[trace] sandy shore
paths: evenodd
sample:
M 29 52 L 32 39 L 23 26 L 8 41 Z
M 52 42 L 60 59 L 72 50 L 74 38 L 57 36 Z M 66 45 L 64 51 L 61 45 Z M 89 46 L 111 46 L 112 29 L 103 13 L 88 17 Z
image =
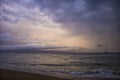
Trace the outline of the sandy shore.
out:
M 61 78 L 55 77 L 44 75 L 39 74 L 29 73 L 25 72 L 17 71 L 10 70 L 0 69 L 0 80 L 71 80 L 69 79 Z
M 25 72 L 17 71 L 10 70 L 0 69 L 0 80 L 71 80 L 69 79 L 68 79 L 56 77 L 49 76 L 40 74 L 29 73 Z M 96 78 L 81 78 L 76 80 L 119 80 L 117 79 L 110 79 Z M 72 80 L 73 80 L 73 79 L 72 78 Z

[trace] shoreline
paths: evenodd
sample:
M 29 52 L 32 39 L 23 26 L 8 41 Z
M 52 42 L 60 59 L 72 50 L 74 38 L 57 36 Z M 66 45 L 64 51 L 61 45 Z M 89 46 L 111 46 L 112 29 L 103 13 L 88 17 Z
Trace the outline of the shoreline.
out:
M 50 76 L 41 74 L 30 73 L 21 71 L 10 70 L 6 69 L 0 69 L 0 80 L 72 80 L 74 79 L 69 79 L 57 77 Z
M 118 79 L 104 78 L 90 78 L 82 77 L 78 79 L 69 79 L 61 77 L 56 77 L 50 76 L 43 74 L 27 73 L 29 72 L 18 71 L 5 69 L 0 69 L 0 80 L 120 80 Z

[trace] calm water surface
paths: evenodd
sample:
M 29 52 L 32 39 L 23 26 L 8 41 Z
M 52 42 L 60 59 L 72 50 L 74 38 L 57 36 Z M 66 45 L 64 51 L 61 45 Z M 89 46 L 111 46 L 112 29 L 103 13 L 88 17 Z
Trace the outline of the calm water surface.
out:
M 100 53 L 102 54 L 95 53 L 91 54 L 86 53 L 82 54 L 67 54 L 49 53 L 0 53 L 0 68 L 8 69 L 19 70 L 31 72 L 38 73 L 44 72 L 48 72 L 54 74 L 58 74 L 74 76 L 79 77 L 96 77 L 113 78 L 120 78 L 120 54 L 110 53 L 111 54 L 106 54 Z

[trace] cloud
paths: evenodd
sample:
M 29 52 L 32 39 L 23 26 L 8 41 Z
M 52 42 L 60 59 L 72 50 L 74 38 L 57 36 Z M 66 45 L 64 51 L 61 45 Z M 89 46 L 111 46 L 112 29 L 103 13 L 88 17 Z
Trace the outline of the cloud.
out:
M 6 33 L 5 34 L 1 34 L 0 37 L 0 39 L 9 40 L 15 39 L 14 38 L 14 36 L 10 35 L 12 34 Z
M 81 34 L 98 33 L 102 33 L 108 31 L 109 33 L 113 32 L 115 33 L 116 31 L 119 32 L 118 30 L 119 28 L 119 18 L 120 20 L 119 13 L 120 13 L 119 8 L 119 1 L 117 0 L 113 1 L 105 0 L 97 1 L 97 2 L 94 0 L 59 0 L 61 1 L 53 0 L 27 0 L 19 1 L 21 0 L 15 1 L 17 0 L 10 0 L 12 1 L 5 0 L 4 3 L 8 4 L 12 7 L 7 7 L 7 10 L 5 10 L 3 8 L 4 13 L 9 14 L 16 15 L 17 19 L 12 20 L 13 21 L 17 20 L 16 21 L 22 17 L 27 19 L 29 20 L 46 22 L 43 20 L 40 19 L 42 18 L 36 18 L 38 17 L 36 13 L 37 12 L 34 13 L 35 8 L 39 8 L 41 12 L 45 13 L 53 18 L 54 21 L 62 23 L 64 25 L 66 25 L 62 27 L 68 29 L 69 29 L 73 31 L 73 32 L 77 34 Z M 9 19 L 14 19 L 7 16 L 3 16 L 3 19 L 5 20 L 12 21 Z M 33 14 L 34 16 L 31 17 L 30 13 L 28 12 L 32 12 Z M 38 9 L 38 11 L 37 14 L 39 11 Z M 6 7 L 4 8 L 6 9 Z M 19 9 L 20 7 L 20 11 Z M 32 11 L 31 10 L 32 8 Z M 103 28 L 105 29 L 102 29 Z
M 40 44 L 42 43 L 51 45 L 52 44 L 61 46 L 64 45 L 74 47 L 75 46 L 90 48 L 96 47 L 96 44 L 101 43 L 105 44 L 109 44 L 110 47 L 116 49 L 120 46 L 118 44 L 120 40 L 119 32 L 120 34 L 120 22 L 119 24 L 120 18 L 120 13 L 119 9 L 120 5 L 119 6 L 120 1 L 118 0 L 102 0 L 98 1 L 94 0 L 0 0 L 0 16 L 1 14 L 0 21 L 0 29 L 2 25 L 2 34 L 8 32 L 9 32 L 15 35 L 16 36 L 14 37 L 19 36 L 19 41 L 25 44 L 28 43 Z
M 101 44 L 97 44 L 97 47 L 100 48 L 105 47 L 105 45 Z
M 74 25 L 74 27 L 79 28 L 88 26 L 87 28 L 91 29 L 91 30 L 95 28 L 95 29 L 100 30 L 102 29 L 98 26 L 97 25 L 103 26 L 107 26 L 112 27 L 116 29 L 116 25 L 117 27 L 119 24 L 119 18 L 120 20 L 119 13 L 120 13 L 119 8 L 119 0 L 110 0 L 112 1 L 106 0 L 97 1 L 93 0 L 59 0 L 61 1 L 53 0 L 22 0 L 24 1 L 18 0 L 10 0 L 12 1 L 6 0 L 1 0 L 2 2 L 0 3 L 4 2 L 4 8 L 5 7 L 6 7 L 5 5 L 7 5 L 11 6 L 11 8 L 7 6 L 7 11 L 3 9 L 4 13 L 10 14 L 14 14 L 14 15 L 31 19 L 36 20 L 32 18 L 34 17 L 29 16 L 29 11 L 33 12 L 35 12 L 30 10 L 32 9 L 33 11 L 35 7 L 39 8 L 42 11 L 48 15 L 52 16 L 52 17 L 55 21 L 60 22 L 63 24 L 67 24 L 72 25 L 71 24 L 73 25 L 72 27 L 68 26 L 68 27 L 66 26 L 65 28 L 72 28 Z M 89 25 L 84 25 L 87 23 Z M 37 14 L 32 13 L 35 15 Z M 27 13 L 28 11 L 28 15 Z M 39 13 L 39 10 L 38 11 Z M 110 26 L 111 25 L 113 26 Z
M 3 33 L 1 34 L 0 35 L 0 46 L 5 45 L 12 45 L 12 46 L 17 44 L 21 44 L 21 42 L 18 42 L 19 39 L 11 34 L 9 33 Z
M 15 46 L 16 45 L 22 45 L 27 43 L 24 42 L 25 39 L 26 41 L 25 36 L 16 36 L 15 34 L 8 32 L 2 32 L 4 33 L 0 33 L 0 46 L 7 45 Z M 23 40 L 23 39 L 24 39 L 24 40 Z
M 94 45 L 98 43 L 108 44 L 113 48 L 118 48 L 119 46 L 118 44 L 120 39 L 119 33 L 120 34 L 119 28 L 120 22 L 119 24 L 120 18 L 120 9 L 119 11 L 120 4 L 119 6 L 120 1 L 118 0 L 102 0 L 98 1 L 94 0 L 62 0 L 58 1 L 52 0 L 43 0 L 39 1 L 37 0 L 35 1 L 38 7 L 44 12 L 48 15 L 52 16 L 53 20 L 62 24 L 63 25 L 62 27 L 66 29 L 67 29 L 73 33 L 73 35 L 83 35 L 87 37 L 93 44 Z
M 69 51 L 67 52 L 71 51 L 69 52 L 74 51 L 78 51 L 76 52 L 81 51 L 85 49 L 81 47 L 71 47 L 63 46 L 59 46 L 45 45 L 40 45 L 28 44 L 24 45 L 26 44 L 22 45 L 0 45 L 0 51 L 4 51 L 2 52 L 7 51 L 8 53 L 10 49 L 10 53 L 11 51 L 22 52 L 33 52 L 31 51 L 35 52 L 48 51 Z
M 73 33 L 79 34 L 83 34 L 88 32 L 88 34 L 91 33 L 102 33 L 108 31 L 110 34 L 113 30 L 115 33 L 117 29 L 119 24 L 119 18 L 120 20 L 119 13 L 120 13 L 118 8 L 119 6 L 119 1 L 116 0 L 116 1 L 103 0 L 95 2 L 97 1 L 93 0 L 59 0 L 61 1 L 53 0 L 35 0 L 34 4 L 38 7 L 45 13 L 48 15 L 52 16 L 54 20 L 61 23 L 65 25 L 63 28 L 66 28 L 71 30 L 75 32 Z M 103 27 L 104 29 L 104 30 L 102 29 Z

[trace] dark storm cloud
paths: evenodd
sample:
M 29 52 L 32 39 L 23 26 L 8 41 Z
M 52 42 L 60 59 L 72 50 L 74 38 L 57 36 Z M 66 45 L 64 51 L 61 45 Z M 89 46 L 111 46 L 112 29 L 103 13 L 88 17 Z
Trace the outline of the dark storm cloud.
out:
M 86 36 L 86 35 L 91 37 L 96 44 L 101 43 L 104 45 L 105 42 L 107 42 L 111 44 L 113 47 L 113 45 L 119 47 L 118 42 L 119 44 L 120 38 L 120 17 L 120 0 L 0 0 L 0 21 L 11 22 L 9 23 L 15 22 L 22 17 L 23 18 L 25 18 L 36 21 L 33 17 L 31 18 L 28 14 L 24 14 L 27 12 L 19 12 L 23 9 L 21 9 L 17 12 L 16 10 L 15 12 L 8 9 L 1 8 L 3 7 L 1 6 L 7 5 L 7 6 L 11 5 L 16 4 L 16 6 L 22 6 L 28 9 L 29 10 L 31 10 L 36 7 L 40 9 L 40 11 L 42 11 L 49 16 L 51 16 L 54 21 L 63 24 L 62 28 L 68 29 L 68 30 L 72 32 L 76 35 L 82 35 Z M 15 16 L 15 18 L 14 19 L 10 16 Z M 102 41 L 103 39 L 103 43 L 98 41 Z M 97 46 L 102 46 L 101 44 Z M 22 15 L 22 16 L 19 15 L 23 14 Z M 34 13 L 33 16 L 35 15 Z M 1 23 L 0 26 L 1 28 Z
M 98 0 L 100 1 L 94 0 L 87 0 L 86 3 L 86 4 L 88 11 L 96 11 L 97 14 L 95 15 L 93 15 L 93 21 L 97 22 L 95 21 L 99 22 L 98 23 L 110 25 L 114 26 L 118 26 L 119 25 L 120 15 L 120 0 Z
M 81 27 L 86 27 L 86 26 L 92 30 L 93 28 L 94 30 L 94 31 L 98 32 L 98 33 L 103 31 L 102 27 L 103 28 L 104 26 L 106 30 L 105 31 L 107 30 L 111 32 L 111 30 L 113 30 L 117 31 L 119 27 L 118 28 L 119 24 L 120 17 L 119 13 L 120 15 L 120 4 L 119 6 L 120 1 L 118 0 L 35 0 L 36 3 L 34 3 L 38 6 L 45 12 L 52 15 L 54 20 L 58 22 L 60 22 L 64 24 L 67 24 L 68 26 L 68 22 L 70 25 L 73 25 L 72 28 L 73 26 L 77 28 L 73 28 L 75 29 L 71 28 L 74 30 L 74 29 L 79 31 Z M 87 26 L 86 24 L 87 22 Z
M 68 29 L 74 33 L 75 35 L 79 35 L 90 36 L 97 45 L 99 43 L 108 44 L 114 47 L 114 48 L 118 48 L 120 46 L 118 45 L 120 38 L 120 22 L 119 24 L 120 18 L 120 1 L 118 0 L 39 0 L 41 1 L 37 0 L 35 4 L 40 7 L 40 9 L 44 11 L 47 14 L 53 17 L 54 21 L 62 23 L 64 25 L 63 28 Z
M 3 4 L 3 3 L 8 5 L 15 4 L 21 5 L 27 7 L 25 8 L 31 9 L 35 7 L 38 7 L 44 12 L 48 15 L 52 16 L 53 19 L 57 22 L 59 22 L 66 25 L 66 24 L 70 27 L 63 27 L 66 28 L 72 29 L 74 30 L 78 32 L 80 32 L 79 31 L 81 27 L 93 29 L 95 30 L 93 31 L 100 32 L 104 31 L 100 28 L 105 26 L 107 30 L 113 30 L 118 31 L 120 27 L 119 28 L 120 14 L 120 1 L 118 0 L 21 0 L 0 0 L 0 3 Z M 5 11 L 4 9 L 4 13 L 9 14 L 13 14 L 17 16 L 19 16 L 20 15 L 13 13 L 15 12 Z M 9 18 L 5 16 L 3 18 L 5 21 L 6 19 L 9 20 Z M 72 27 L 74 26 L 75 28 Z
M 53 14 L 53 17 L 56 21 L 61 22 L 66 22 L 64 23 L 69 22 L 71 21 L 76 19 L 74 18 L 77 18 L 78 14 L 79 16 L 82 10 L 81 7 L 82 9 L 82 5 L 84 7 L 82 3 L 81 5 L 82 0 L 81 1 L 79 0 L 80 1 L 72 0 L 58 0 L 60 1 L 56 0 L 39 0 L 41 1 L 37 0 L 36 1 L 37 3 L 43 11 L 48 11 L 48 15 L 50 12 L 52 16 Z

